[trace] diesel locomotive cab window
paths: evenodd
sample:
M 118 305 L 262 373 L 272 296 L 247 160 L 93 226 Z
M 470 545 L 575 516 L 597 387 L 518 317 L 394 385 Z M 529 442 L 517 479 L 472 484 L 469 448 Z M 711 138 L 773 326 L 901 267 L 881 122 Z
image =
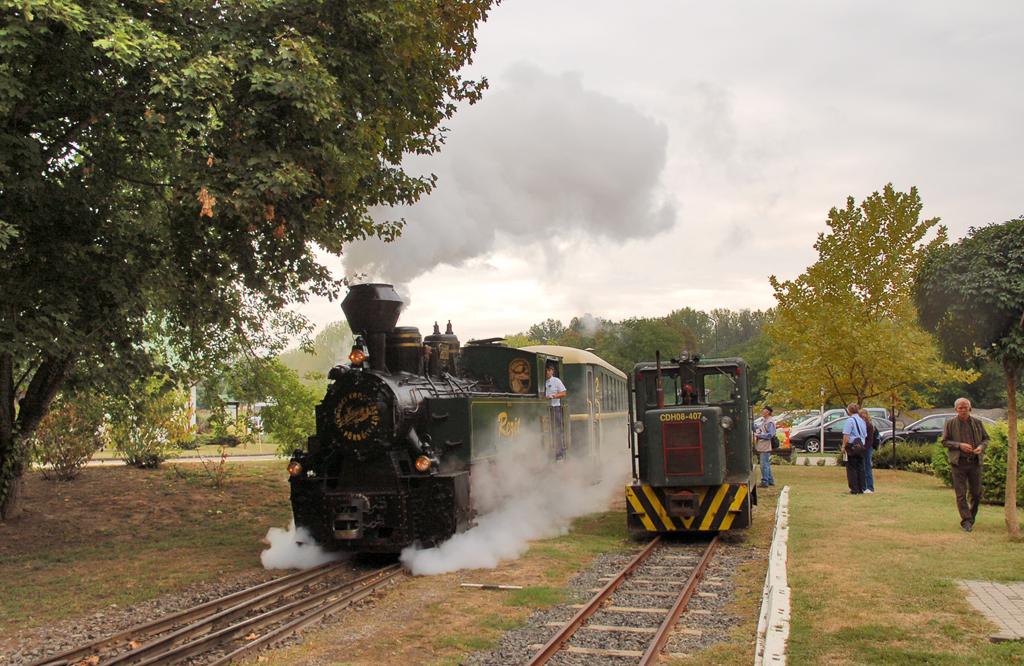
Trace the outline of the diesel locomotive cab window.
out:
M 691 373 L 685 372 L 681 375 L 675 368 L 662 372 L 662 386 L 665 406 L 676 406 L 697 404 L 703 402 L 700 398 L 697 382 Z M 657 406 L 657 380 L 655 372 L 643 373 L 647 390 L 647 398 L 646 403 L 648 408 L 653 408 Z
M 713 374 L 706 374 L 701 377 L 702 383 L 701 389 L 702 397 L 701 402 L 708 404 L 717 404 L 733 402 L 737 400 L 738 385 L 735 379 L 736 368 L 722 368 L 720 372 L 716 370 Z

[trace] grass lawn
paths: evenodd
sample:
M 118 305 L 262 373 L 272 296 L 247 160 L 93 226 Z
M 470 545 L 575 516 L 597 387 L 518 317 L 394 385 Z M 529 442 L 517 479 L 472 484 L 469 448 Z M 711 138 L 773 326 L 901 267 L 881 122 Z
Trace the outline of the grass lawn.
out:
M 845 470 L 840 467 L 776 466 L 773 470 L 777 484 L 790 486 L 790 529 L 788 572 L 793 604 L 788 663 L 805 665 L 888 664 L 969 665 L 1024 664 L 1024 642 L 992 644 L 987 637 L 999 630 L 970 606 L 955 579 L 983 579 L 1003 582 L 1024 580 L 1024 543 L 1008 542 L 1002 506 L 981 506 L 974 533 L 961 532 L 953 492 L 932 476 L 875 469 L 875 495 L 846 496 Z
M 267 454 L 276 454 L 277 445 L 275 441 L 266 437 L 260 441 L 234 447 L 226 447 L 222 450 L 229 456 Z M 213 445 L 207 445 L 191 450 L 174 450 L 180 458 L 194 458 L 198 456 L 214 459 L 219 459 L 221 452 L 221 447 Z M 120 454 L 111 448 L 96 452 L 92 457 L 93 461 L 115 460 L 120 458 Z
M 193 465 L 183 465 L 176 471 L 169 463 L 156 470 L 139 470 L 127 467 L 87 468 L 71 482 L 43 481 L 38 471 L 29 473 L 24 496 L 25 515 L 18 521 L 0 522 L 0 638 L 13 635 L 18 629 L 92 612 L 113 603 L 123 606 L 186 589 L 190 584 L 232 572 L 260 568 L 261 541 L 270 527 L 284 527 L 291 516 L 284 460 L 263 463 L 227 464 L 220 486 Z
M 848 496 L 843 467 L 774 466 L 777 487 L 790 486 L 789 580 L 793 603 L 788 663 L 801 666 L 902 665 L 915 666 L 1024 665 L 1024 642 L 990 644 L 987 637 L 998 630 L 971 607 L 954 580 L 966 578 L 1002 581 L 1024 581 L 1024 544 L 1007 541 L 1002 506 L 982 506 L 974 533 L 961 532 L 952 491 L 930 476 L 876 469 L 876 495 Z M 35 472 L 26 491 L 26 519 L 0 525 L 0 638 L 12 637 L 19 629 L 100 609 L 114 602 L 121 606 L 183 589 L 193 582 L 231 572 L 259 567 L 260 540 L 270 526 L 284 527 L 289 515 L 284 461 L 232 465 L 223 485 L 217 486 L 189 464 L 173 469 L 88 468 L 79 479 L 68 483 L 43 482 Z M 391 654 L 390 664 L 455 666 L 469 653 L 492 646 L 502 631 L 521 624 L 532 610 L 562 601 L 562 585 L 598 553 L 636 547 L 626 536 L 622 503 L 576 521 L 567 535 L 536 542 L 520 560 L 500 564 L 497 569 L 416 578 L 372 605 L 311 636 L 303 646 L 269 656 L 268 666 L 314 663 L 370 665 Z M 753 662 L 753 640 L 765 570 L 764 562 L 754 562 L 739 573 L 732 612 L 743 619 L 732 644 L 718 646 L 689 660 L 664 660 L 664 664 L 746 666 Z M 762 493 L 752 528 L 737 541 L 767 550 L 778 492 Z M 523 591 L 483 592 L 460 588 L 460 582 L 523 584 Z

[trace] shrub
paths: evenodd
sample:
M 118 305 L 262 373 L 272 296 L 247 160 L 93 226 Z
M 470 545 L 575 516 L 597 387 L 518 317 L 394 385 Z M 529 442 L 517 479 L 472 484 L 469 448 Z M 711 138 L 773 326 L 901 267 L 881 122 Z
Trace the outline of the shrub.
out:
M 943 481 L 947 486 L 952 487 L 952 476 L 951 467 L 949 462 L 947 449 L 940 443 L 935 446 L 932 461 L 933 471 L 935 476 Z
M 934 475 L 934 468 L 932 464 L 920 463 L 922 462 L 914 461 L 907 466 L 907 471 L 917 473 L 930 475 Z
M 250 422 L 244 414 L 233 418 L 222 409 L 216 409 L 212 415 L 208 423 L 210 429 L 209 433 L 212 437 L 210 443 L 217 446 L 233 448 L 243 444 L 247 445 L 255 442 L 255 435 L 250 428 Z
M 176 442 L 190 437 L 188 402 L 184 392 L 160 378 L 152 378 L 137 383 L 127 397 L 112 402 L 110 408 L 111 413 L 105 436 L 127 465 L 140 468 L 158 467 L 163 461 L 177 456 Z
M 242 440 L 237 436 L 233 434 L 226 434 L 222 435 L 215 435 L 211 443 L 216 446 L 221 447 L 234 448 L 242 444 Z
M 933 444 L 920 445 L 907 442 L 901 442 L 896 445 L 896 464 L 893 468 L 893 448 L 891 442 L 883 445 L 873 453 L 872 467 L 876 469 L 890 469 L 909 470 L 912 464 L 932 466 L 933 462 L 933 452 L 937 445 Z M 942 446 L 937 447 L 945 451 Z
M 983 488 L 982 501 L 1003 505 L 1006 498 L 1007 455 L 1008 449 L 1008 424 L 1004 422 L 986 426 L 990 436 L 990 442 L 983 456 Z M 942 479 L 946 485 L 952 487 L 952 472 L 946 448 L 938 444 L 933 461 L 936 476 Z M 1018 465 L 1017 505 L 1024 505 L 1024 466 Z M 1024 422 L 1018 429 L 1018 443 L 1024 438 Z
M 40 423 L 30 441 L 30 453 L 32 461 L 41 466 L 44 478 L 65 481 L 75 478 L 96 451 L 103 446 L 98 432 L 102 422 L 103 412 L 98 399 L 92 396 L 81 396 L 73 399 L 57 401 Z

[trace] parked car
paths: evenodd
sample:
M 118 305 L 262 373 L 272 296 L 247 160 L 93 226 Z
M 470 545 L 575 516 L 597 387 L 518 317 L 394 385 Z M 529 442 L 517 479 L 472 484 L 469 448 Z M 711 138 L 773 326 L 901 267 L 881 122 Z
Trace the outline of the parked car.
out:
M 809 410 L 802 413 L 791 413 L 792 415 L 787 416 L 787 419 L 778 421 L 777 433 L 780 440 L 784 446 L 789 446 L 789 436 L 790 432 L 801 427 L 805 424 L 810 422 L 818 418 L 818 410 Z
M 791 448 L 799 448 L 811 453 L 822 452 L 820 426 L 802 428 L 790 432 L 789 440 Z M 843 431 L 846 422 L 846 418 L 834 418 L 825 425 L 824 432 L 824 451 L 839 451 L 842 445 Z M 891 436 L 892 422 L 886 419 L 872 416 L 872 422 L 879 431 L 880 436 L 888 430 Z
M 946 421 L 957 416 L 955 413 L 945 413 L 932 415 L 911 423 L 902 430 L 896 430 L 897 443 L 903 441 L 918 444 L 932 443 L 941 439 Z M 880 428 L 881 439 L 883 443 L 891 441 L 893 434 L 891 428 L 887 431 Z M 995 425 L 995 421 L 986 417 L 977 416 L 985 425 Z

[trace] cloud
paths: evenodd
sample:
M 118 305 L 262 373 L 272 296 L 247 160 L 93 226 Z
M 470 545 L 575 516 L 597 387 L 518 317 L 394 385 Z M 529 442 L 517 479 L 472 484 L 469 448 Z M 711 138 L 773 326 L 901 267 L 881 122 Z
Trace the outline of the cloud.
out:
M 518 65 L 508 70 L 502 87 L 488 92 L 477 105 L 463 108 L 453 121 L 450 137 L 439 155 L 408 159 L 404 167 L 411 171 L 432 171 L 438 175 L 438 186 L 434 192 L 408 209 L 381 209 L 380 216 L 404 217 L 408 223 L 401 238 L 389 245 L 373 239 L 348 246 L 344 258 L 347 275 L 365 274 L 374 279 L 404 284 L 442 264 L 459 266 L 493 251 L 542 243 L 552 263 L 557 263 L 559 247 L 585 240 L 621 240 L 651 238 L 674 227 L 677 218 L 676 204 L 661 191 L 660 179 L 667 160 L 668 129 L 625 103 L 586 89 L 578 75 L 552 75 L 532 66 Z

